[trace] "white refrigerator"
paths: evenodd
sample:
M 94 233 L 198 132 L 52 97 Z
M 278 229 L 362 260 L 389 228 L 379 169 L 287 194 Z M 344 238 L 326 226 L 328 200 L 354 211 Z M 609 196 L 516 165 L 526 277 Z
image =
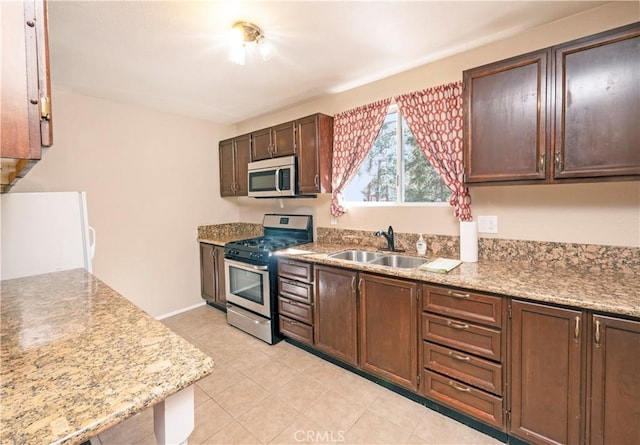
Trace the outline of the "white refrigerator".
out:
M 48 192 L 46 193 L 7 193 L 0 195 L 1 237 L 0 276 L 1 280 L 78 268 L 83 268 L 92 273 L 92 260 L 95 253 L 96 232 L 88 224 L 86 192 Z

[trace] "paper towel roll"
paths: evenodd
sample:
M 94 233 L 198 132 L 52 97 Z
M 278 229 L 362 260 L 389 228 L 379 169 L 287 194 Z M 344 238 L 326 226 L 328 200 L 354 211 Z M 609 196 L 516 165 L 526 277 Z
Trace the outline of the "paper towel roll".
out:
M 478 240 L 477 221 L 460 221 L 460 260 L 464 262 L 478 262 Z

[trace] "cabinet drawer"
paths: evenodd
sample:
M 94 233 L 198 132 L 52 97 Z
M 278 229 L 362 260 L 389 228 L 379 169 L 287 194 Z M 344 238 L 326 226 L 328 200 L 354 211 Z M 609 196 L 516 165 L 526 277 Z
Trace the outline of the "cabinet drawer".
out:
M 423 342 L 423 365 L 424 367 L 490 392 L 497 395 L 503 395 L 503 389 L 502 364 L 495 363 L 443 347 L 427 342 Z
M 501 362 L 502 354 L 501 331 L 494 329 L 476 325 L 462 321 L 447 318 L 430 314 L 422 313 L 422 328 L 423 338 L 432 342 Z
M 312 306 L 280 296 L 278 299 L 278 309 L 280 314 L 308 324 L 313 324 L 313 311 Z
M 492 395 L 480 390 L 473 388 L 441 375 L 424 369 L 423 374 L 423 394 L 427 397 L 442 403 L 456 410 L 494 426 L 504 432 L 503 403 L 503 398 Z
M 282 259 L 278 261 L 278 276 L 289 278 L 296 280 L 303 281 L 310 283 L 313 281 L 313 268 L 312 264 L 288 259 Z
M 502 327 L 503 298 L 471 292 L 466 290 L 458 290 L 439 287 L 423 286 L 423 310 L 465 320 L 498 327 Z
M 278 277 L 278 294 L 282 296 L 302 301 L 310 304 L 312 303 L 313 289 L 313 285 L 309 283 L 304 283 L 297 281 L 293 281 L 286 278 Z
M 279 322 L 279 330 L 282 335 L 308 344 L 313 345 L 313 330 L 312 326 L 291 319 L 280 315 Z

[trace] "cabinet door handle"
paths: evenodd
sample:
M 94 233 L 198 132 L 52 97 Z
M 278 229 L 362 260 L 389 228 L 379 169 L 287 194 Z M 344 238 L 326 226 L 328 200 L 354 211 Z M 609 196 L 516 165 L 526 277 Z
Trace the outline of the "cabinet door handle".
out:
M 546 153 L 542 152 L 539 157 L 539 170 L 542 172 L 546 171 L 545 170 L 545 154 Z
M 578 316 L 575 317 L 574 337 L 574 342 L 579 342 L 580 334 L 580 317 Z
M 446 325 L 452 328 L 461 330 L 465 330 L 469 328 L 469 325 L 467 324 L 458 323 L 448 320 Z
M 555 156 L 555 167 L 556 173 L 562 170 L 562 162 L 561 155 L 560 151 L 556 151 Z
M 600 321 L 595 321 L 595 344 L 596 348 L 600 348 L 601 346 L 601 326 Z
M 450 381 L 449 380 L 449 384 L 450 386 L 458 391 L 465 392 L 469 392 L 471 391 L 469 387 L 467 387 L 454 383 L 456 382 Z
M 466 299 L 470 298 L 470 295 L 467 293 L 463 293 L 452 291 L 448 291 L 448 296 L 449 296 L 457 298 Z
M 470 361 L 470 357 L 457 354 L 452 351 L 449 351 L 448 354 L 451 358 L 461 361 Z
M 314 177 L 314 183 L 315 187 L 319 187 L 319 176 L 317 173 Z
M 358 291 L 361 295 L 362 293 L 362 285 L 363 281 L 361 277 L 358 282 Z
M 352 277 L 351 288 L 353 293 L 355 294 L 356 292 L 356 288 L 355 284 L 356 278 L 355 276 Z
M 51 118 L 51 106 L 50 101 L 48 97 L 43 96 L 40 100 L 40 105 L 41 119 L 43 119 L 49 121 Z

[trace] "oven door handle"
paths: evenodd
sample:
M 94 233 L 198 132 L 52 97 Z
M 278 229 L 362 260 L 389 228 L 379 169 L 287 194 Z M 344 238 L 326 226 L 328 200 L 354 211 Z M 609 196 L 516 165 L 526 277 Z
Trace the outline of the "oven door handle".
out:
M 251 269 L 258 271 L 264 271 L 268 270 L 268 265 L 255 265 L 225 258 L 225 262 L 235 266 L 239 268 L 248 270 Z

